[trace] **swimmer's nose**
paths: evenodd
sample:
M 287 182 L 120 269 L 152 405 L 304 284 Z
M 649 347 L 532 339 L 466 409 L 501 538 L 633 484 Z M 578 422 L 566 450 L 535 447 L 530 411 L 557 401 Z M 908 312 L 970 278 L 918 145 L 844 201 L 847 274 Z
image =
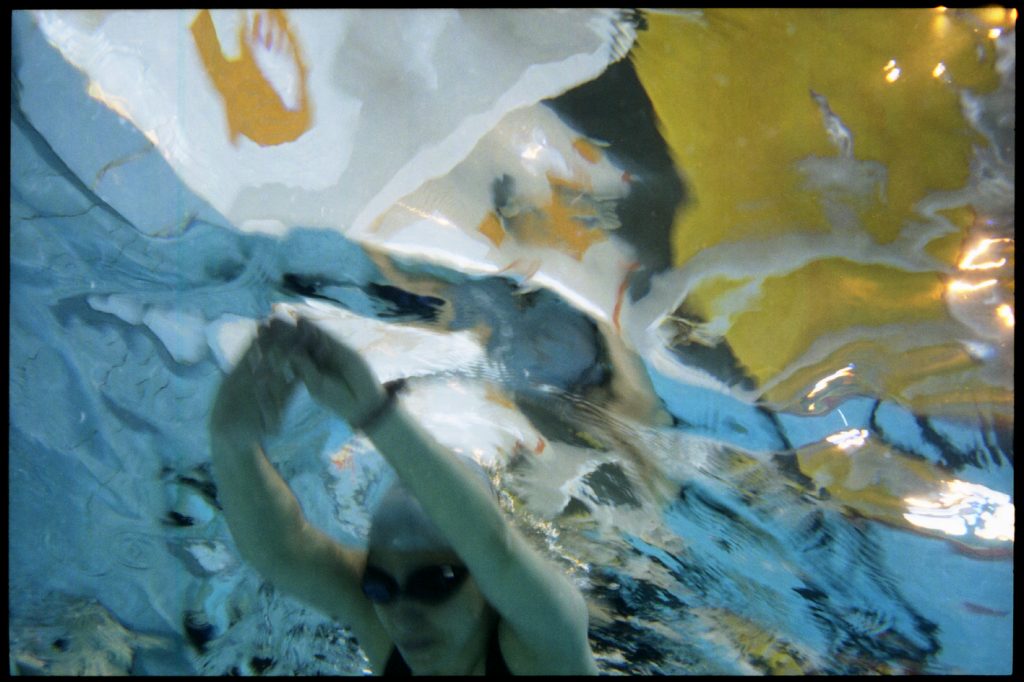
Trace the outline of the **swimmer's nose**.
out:
M 426 607 L 417 601 L 410 599 L 404 595 L 400 595 L 391 605 L 391 612 L 392 618 L 406 630 L 408 634 L 414 634 L 418 628 L 427 623 L 428 619 L 427 616 Z

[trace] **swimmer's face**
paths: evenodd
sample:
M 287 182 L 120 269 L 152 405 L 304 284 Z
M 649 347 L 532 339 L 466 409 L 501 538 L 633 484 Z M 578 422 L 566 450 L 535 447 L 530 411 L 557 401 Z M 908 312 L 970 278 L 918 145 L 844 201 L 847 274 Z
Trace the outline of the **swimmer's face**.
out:
M 401 592 L 388 603 L 375 603 L 374 607 L 380 621 L 412 670 L 419 674 L 464 671 L 483 657 L 490 632 L 489 607 L 472 577 L 468 575 L 441 599 L 428 603 Z M 393 578 L 402 589 L 408 586 L 410 577 L 416 582 L 415 573 L 429 576 L 434 567 L 454 567 L 458 572 L 463 564 L 451 549 L 400 551 L 392 549 L 379 549 L 370 551 L 367 565 L 376 575 L 385 574 Z

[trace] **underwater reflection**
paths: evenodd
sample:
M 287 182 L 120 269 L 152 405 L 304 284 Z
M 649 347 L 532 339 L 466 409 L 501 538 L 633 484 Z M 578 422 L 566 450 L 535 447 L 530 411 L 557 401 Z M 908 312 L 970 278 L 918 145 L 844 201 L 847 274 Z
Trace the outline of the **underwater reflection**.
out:
M 488 13 L 420 13 L 407 25 L 386 15 L 340 14 L 334 25 L 301 10 L 188 12 L 162 36 L 146 33 L 152 14 L 50 13 L 16 16 L 12 96 L 11 535 L 12 670 L 43 673 L 367 673 L 367 662 L 350 632 L 282 596 L 240 560 L 225 528 L 203 428 L 210 396 L 261 320 L 273 312 L 300 311 L 362 352 L 381 380 L 408 379 L 407 406 L 442 443 L 488 468 L 507 516 L 588 596 L 591 643 L 602 672 L 745 674 L 1003 673 L 1012 659 L 1013 451 L 1015 9 L 717 10 L 608 14 L 597 37 L 567 14 L 540 27 L 489 24 Z M 389 473 L 369 444 L 299 396 L 286 417 L 294 439 L 266 445 L 313 520 L 342 542 L 358 543 Z M 271 119 L 238 94 L 226 48 L 237 41 Z M 544 58 L 515 48 L 535 32 Z M 161 88 L 131 87 L 135 67 Z M 509 59 L 478 56 L 498 44 Z

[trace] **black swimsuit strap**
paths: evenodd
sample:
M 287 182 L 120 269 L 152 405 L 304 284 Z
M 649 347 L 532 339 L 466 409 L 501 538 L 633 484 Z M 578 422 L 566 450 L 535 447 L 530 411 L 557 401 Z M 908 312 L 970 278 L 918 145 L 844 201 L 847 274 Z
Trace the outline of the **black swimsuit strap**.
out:
M 500 645 L 497 622 L 491 632 L 485 664 L 485 676 L 495 676 L 503 677 L 512 675 L 503 656 Z
M 411 676 L 411 670 L 396 647 L 392 651 L 387 661 L 383 672 L 383 676 Z

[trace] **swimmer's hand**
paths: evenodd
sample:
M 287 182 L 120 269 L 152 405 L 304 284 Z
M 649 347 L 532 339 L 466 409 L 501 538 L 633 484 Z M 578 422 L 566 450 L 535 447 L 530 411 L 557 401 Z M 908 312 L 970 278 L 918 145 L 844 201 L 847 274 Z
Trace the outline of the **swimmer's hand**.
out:
M 278 432 L 282 423 L 286 405 L 298 384 L 299 380 L 289 362 L 288 355 L 296 344 L 297 332 L 295 326 L 273 318 L 269 323 L 260 324 L 256 337 L 236 366 L 223 381 L 216 397 L 210 423 L 212 432 L 222 437 L 228 437 L 240 445 Z
M 379 380 L 360 354 L 304 318 L 299 318 L 297 324 L 298 342 L 291 356 L 291 363 L 295 372 L 305 384 L 310 394 L 316 401 L 342 418 L 351 425 L 362 425 L 369 416 L 375 413 L 385 401 L 387 396 Z

